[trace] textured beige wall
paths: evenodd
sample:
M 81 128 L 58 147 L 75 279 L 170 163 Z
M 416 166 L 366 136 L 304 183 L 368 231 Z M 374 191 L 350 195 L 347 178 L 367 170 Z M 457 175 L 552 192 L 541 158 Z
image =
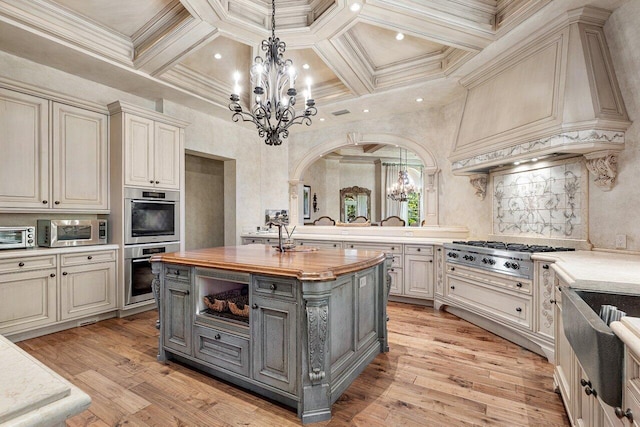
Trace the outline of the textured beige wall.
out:
M 640 21 L 640 1 L 634 0 L 624 4 L 612 14 L 605 25 L 605 33 L 610 50 L 615 70 L 629 117 L 633 123 L 626 135 L 625 150 L 619 155 L 618 164 L 619 173 L 616 184 L 610 192 L 604 192 L 593 184 L 593 180 L 590 176 L 589 203 L 589 222 L 590 240 L 595 247 L 606 248 L 615 248 L 615 234 L 627 234 L 627 249 L 640 252 L 640 223 L 637 219 L 640 211 L 640 130 L 640 39 L 638 28 Z
M 224 246 L 224 162 L 194 155 L 185 155 L 185 162 L 185 240 L 185 246 L 186 250 L 220 246 Z

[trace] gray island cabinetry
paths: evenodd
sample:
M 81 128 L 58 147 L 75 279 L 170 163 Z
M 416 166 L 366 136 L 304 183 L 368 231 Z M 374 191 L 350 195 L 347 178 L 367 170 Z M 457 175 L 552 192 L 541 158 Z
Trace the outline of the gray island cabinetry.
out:
M 156 255 L 152 259 L 153 270 L 157 277 L 153 288 L 159 301 L 160 323 L 159 361 L 174 359 L 242 387 L 295 408 L 303 424 L 331 419 L 331 406 L 353 381 L 378 354 L 387 351 L 386 307 L 388 290 L 387 265 L 391 263 L 383 253 L 375 251 L 349 251 L 333 249 L 280 253 L 267 245 L 216 248 Z

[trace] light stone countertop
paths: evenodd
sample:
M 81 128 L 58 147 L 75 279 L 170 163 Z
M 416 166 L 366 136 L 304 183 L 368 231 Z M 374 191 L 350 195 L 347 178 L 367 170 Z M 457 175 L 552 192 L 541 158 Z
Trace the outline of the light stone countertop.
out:
M 598 251 L 577 251 L 573 252 L 558 252 L 533 254 L 532 259 L 553 262 L 552 268 L 568 285 L 575 288 L 627 294 L 640 294 L 640 256 L 627 254 Z
M 0 376 L 2 380 L 0 388 L 0 427 L 38 427 L 64 425 L 66 419 L 85 410 L 90 406 L 91 398 L 85 393 L 57 374 L 4 337 L 0 335 Z
M 442 238 L 417 236 L 409 229 L 396 236 L 374 235 L 359 235 L 349 234 L 349 231 L 344 231 L 342 235 L 340 229 L 334 234 L 311 234 L 294 232 L 292 235 L 294 241 L 312 240 L 325 241 L 343 241 L 369 243 L 373 244 L 378 243 L 417 244 L 437 244 L 450 243 L 454 240 L 466 240 L 455 238 Z M 278 238 L 278 234 L 276 230 L 275 232 L 257 232 L 240 234 L 242 238 Z M 287 236 L 283 230 L 283 238 Z
M 611 328 L 614 332 L 633 353 L 640 356 L 640 318 L 626 316 L 622 318 L 619 322 L 611 322 Z
M 89 245 L 85 246 L 63 247 L 50 248 L 44 247 L 38 247 L 26 249 L 13 249 L 0 251 L 0 260 L 4 259 L 13 258 L 48 255 L 53 255 L 62 253 L 66 254 L 70 253 L 98 251 L 119 249 L 119 245 L 115 244 L 108 244 L 104 245 Z

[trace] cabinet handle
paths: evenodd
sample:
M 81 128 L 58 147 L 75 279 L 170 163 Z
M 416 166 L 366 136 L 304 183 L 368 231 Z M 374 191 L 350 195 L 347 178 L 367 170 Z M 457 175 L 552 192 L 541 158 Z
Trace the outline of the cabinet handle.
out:
M 51 273 L 50 276 L 51 278 L 52 276 L 52 278 L 56 276 L 55 273 Z
M 586 387 L 591 387 L 591 382 L 584 379 L 581 379 L 580 382 L 581 386 Z
M 624 412 L 621 407 L 616 407 L 614 410 L 615 414 L 617 418 L 621 419 L 626 417 L 632 424 L 633 422 L 633 414 L 631 410 L 632 409 L 627 408 Z
M 592 396 L 597 397 L 597 393 L 595 389 L 593 389 L 590 387 L 585 387 L 585 393 L 587 396 L 594 395 Z
M 270 286 L 270 290 L 275 291 L 277 289 L 277 285 L 275 284 L 271 284 Z
M 456 268 L 452 267 L 451 266 L 450 271 L 455 271 L 455 269 Z
M 451 284 L 450 289 L 454 290 L 456 288 L 454 287 L 456 286 L 452 285 Z
M 60 203 L 60 201 L 54 201 L 55 206 L 56 205 L 59 205 Z
M 522 308 L 518 307 L 516 309 L 517 312 L 522 312 Z
M 25 265 L 24 262 L 19 262 L 18 265 L 19 267 L 23 267 Z
M 68 275 L 68 272 L 63 272 L 62 275 L 64 276 Z
M 87 255 L 87 259 L 90 260 L 93 258 L 93 257 L 89 255 L 88 257 Z
M 545 264 L 541 267 L 544 269 L 548 269 L 551 267 L 547 264 Z
M 520 282 L 519 282 L 515 285 L 519 288 L 522 288 L 523 284 Z
M 184 294 L 188 296 L 189 294 L 190 296 L 190 291 L 188 290 L 183 291 Z
M 48 204 L 48 201 L 47 200 L 43 200 L 42 203 L 44 204 Z
M 159 184 L 161 182 L 159 181 L 155 181 L 155 184 Z
M 548 301 L 552 304 L 555 304 L 556 302 L 556 300 L 555 299 L 551 299 Z
M 220 340 L 221 338 L 220 334 L 216 334 L 214 337 L 215 340 Z
M 258 309 L 258 305 L 254 303 L 252 306 L 252 309 Z

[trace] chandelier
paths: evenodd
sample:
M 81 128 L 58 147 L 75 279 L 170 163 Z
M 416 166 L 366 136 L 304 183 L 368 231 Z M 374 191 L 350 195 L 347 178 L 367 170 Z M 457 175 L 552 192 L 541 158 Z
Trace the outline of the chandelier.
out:
M 236 72 L 234 76 L 235 80 L 234 93 L 231 94 L 229 108 L 233 113 L 232 118 L 235 123 L 241 120 L 247 122 L 252 122 L 256 125 L 260 137 L 265 139 L 266 145 L 281 145 L 283 140 L 289 136 L 289 127 L 295 124 L 305 124 L 309 127 L 312 122 L 310 117 L 316 115 L 315 103 L 311 96 L 311 81 L 307 79 L 307 89 L 304 93 L 306 108 L 298 115 L 294 109 L 297 92 L 294 86 L 297 75 L 291 59 L 282 59 L 286 48 L 285 43 L 275 36 L 275 0 L 272 0 L 272 14 L 271 37 L 261 42 L 261 50 L 265 52 L 265 57 L 256 57 L 250 71 L 251 82 L 254 87 L 253 93 L 256 97 L 249 111 L 244 111 L 239 102 L 240 89 L 239 84 L 240 75 Z
M 408 196 L 417 192 L 417 188 L 410 180 L 407 169 L 407 154 L 405 149 L 405 166 L 403 170 L 402 157 L 402 149 L 400 149 L 400 170 L 398 174 L 398 179 L 392 186 L 387 189 L 387 197 L 394 201 L 405 202 L 408 200 Z

